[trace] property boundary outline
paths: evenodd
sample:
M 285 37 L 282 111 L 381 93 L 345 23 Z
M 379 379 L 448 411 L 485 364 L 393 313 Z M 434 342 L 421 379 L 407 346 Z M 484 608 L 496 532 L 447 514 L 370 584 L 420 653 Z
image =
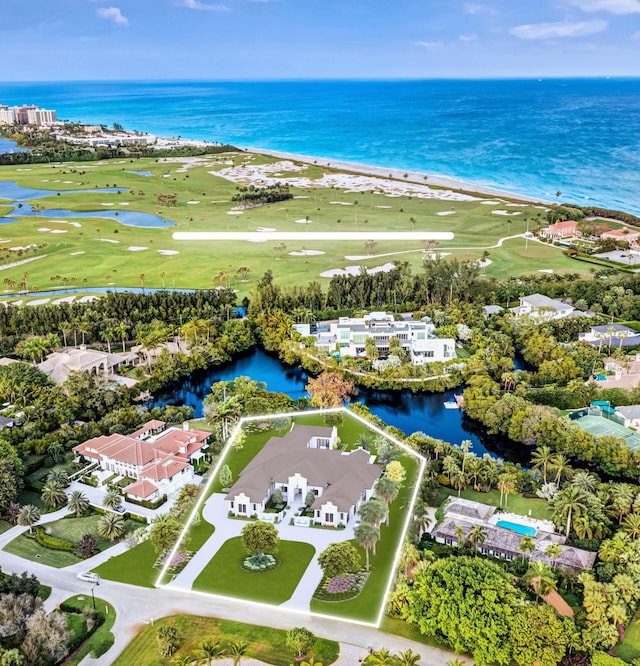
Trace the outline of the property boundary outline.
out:
M 182 588 L 175 588 L 189 593 L 238 602 L 264 608 L 276 608 L 300 615 L 329 619 L 378 628 L 383 619 L 387 599 L 394 581 L 404 542 L 410 525 L 423 476 L 427 458 L 368 420 L 343 406 L 338 408 L 320 409 L 242 417 L 238 422 L 229 436 L 218 461 L 212 471 L 208 481 L 202 491 L 156 580 L 154 586 L 161 589 L 168 588 L 170 584 L 162 584 L 161 582 L 200 508 L 204 503 L 211 485 L 217 478 L 219 471 L 244 424 L 249 422 L 279 418 L 293 418 L 310 415 L 333 413 L 345 413 L 376 433 L 386 438 L 406 453 L 417 459 L 420 464 L 404 524 L 398 543 L 387 583 L 375 622 L 368 622 L 336 615 L 331 615 L 308 610 L 296 609 L 217 594 Z

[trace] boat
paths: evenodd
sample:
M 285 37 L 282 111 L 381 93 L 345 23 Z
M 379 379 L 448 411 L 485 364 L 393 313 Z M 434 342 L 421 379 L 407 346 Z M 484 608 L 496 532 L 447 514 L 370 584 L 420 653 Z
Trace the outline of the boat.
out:
M 443 403 L 446 410 L 447 409 L 459 409 L 459 406 L 456 400 L 451 400 L 450 401 L 446 401 Z

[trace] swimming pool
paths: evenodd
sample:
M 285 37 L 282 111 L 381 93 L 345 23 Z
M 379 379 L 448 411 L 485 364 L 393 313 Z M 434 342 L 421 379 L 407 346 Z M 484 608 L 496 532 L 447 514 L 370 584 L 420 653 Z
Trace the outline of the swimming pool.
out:
M 496 526 L 511 530 L 516 532 L 524 536 L 535 536 L 537 532 L 536 528 L 529 526 L 504 520 L 496 521 Z

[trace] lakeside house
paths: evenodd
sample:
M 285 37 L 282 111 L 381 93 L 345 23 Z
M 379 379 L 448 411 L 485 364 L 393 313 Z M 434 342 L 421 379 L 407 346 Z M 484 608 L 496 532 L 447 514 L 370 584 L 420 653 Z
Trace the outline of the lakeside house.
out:
M 45 360 L 37 365 L 38 369 L 52 379 L 56 384 L 61 385 L 68 377 L 71 372 L 76 371 L 88 372 L 95 375 L 109 376 L 115 373 L 122 366 L 134 366 L 140 362 L 139 356 L 133 352 L 124 354 L 103 352 L 98 350 L 88 349 L 84 344 L 77 348 L 68 348 L 61 352 L 54 352 L 48 355 Z
M 516 317 L 527 316 L 534 320 L 545 321 L 553 320 L 573 316 L 587 316 L 586 314 L 576 309 L 572 306 L 560 300 L 551 298 L 545 295 L 536 293 L 528 296 L 524 296 L 520 297 L 520 305 L 510 309 Z
M 136 480 L 122 489 L 125 495 L 134 499 L 152 501 L 165 495 L 170 495 L 192 481 L 194 477 L 194 464 L 204 457 L 211 433 L 188 428 L 188 421 L 180 428 L 176 427 L 166 428 L 166 422 L 153 420 L 147 423 L 130 435 L 115 434 L 93 438 L 72 448 L 77 456 L 91 462 L 98 462 L 102 471 L 112 472 L 125 477 L 130 477 Z
M 553 240 L 557 240 L 574 237 L 580 235 L 578 228 L 578 222 L 568 220 L 555 223 L 539 231 L 539 236 Z
M 394 321 L 394 315 L 383 312 L 373 312 L 363 317 L 342 317 L 336 322 L 331 322 L 328 331 L 319 332 L 316 336 L 316 348 L 326 349 L 330 354 L 337 351 L 343 356 L 366 358 L 366 341 L 371 338 L 376 346 L 379 356 L 384 357 L 390 353 L 390 340 L 396 337 L 413 365 L 422 365 L 432 362 L 445 362 L 456 358 L 455 340 L 448 338 L 439 338 L 434 335 L 435 328 L 433 324 L 420 321 Z
M 576 572 L 593 568 L 597 553 L 566 545 L 566 537 L 555 532 L 553 523 L 505 513 L 499 513 L 496 507 L 473 501 L 451 497 L 443 507 L 444 518 L 430 533 L 435 542 L 457 547 L 462 540 L 468 542 L 470 533 L 474 527 L 481 526 L 485 534 L 484 541 L 477 543 L 477 550 L 484 554 L 508 560 L 524 556 L 520 548 L 524 536 L 531 536 L 534 540 L 535 546 L 533 551 L 526 556 L 529 560 L 550 563 L 550 559 L 545 553 L 550 544 L 561 544 L 560 555 L 553 561 L 554 565 Z M 463 533 L 460 538 L 460 527 Z
M 637 331 L 627 326 L 618 324 L 612 324 L 608 325 L 592 326 L 589 331 L 579 333 L 578 337 L 579 341 L 583 341 L 599 348 L 603 346 L 608 347 L 622 347 L 640 345 L 640 332 Z
M 332 427 L 294 425 L 284 437 L 272 437 L 244 469 L 225 497 L 229 512 L 237 517 L 247 517 L 263 513 L 276 489 L 281 490 L 284 500 L 290 505 L 303 505 L 309 491 L 313 492 L 315 499 L 310 508 L 313 512 L 312 522 L 325 526 L 345 526 L 356 516 L 359 506 L 373 496 L 375 483 L 382 474 L 382 467 L 374 462 L 375 457 L 360 447 L 348 453 L 337 450 L 337 429 Z

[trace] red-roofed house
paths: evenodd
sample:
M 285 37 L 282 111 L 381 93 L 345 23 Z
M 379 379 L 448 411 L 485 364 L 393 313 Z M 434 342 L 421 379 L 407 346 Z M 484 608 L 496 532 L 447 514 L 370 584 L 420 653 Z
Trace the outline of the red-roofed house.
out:
M 601 238 L 604 240 L 624 241 L 635 245 L 640 237 L 640 231 L 633 231 L 627 228 L 620 229 L 609 230 L 601 234 Z
M 207 447 L 210 433 L 198 430 L 189 430 L 185 422 L 183 429 L 175 428 L 164 429 L 166 423 L 159 421 L 151 421 L 130 435 L 115 434 L 93 438 L 73 448 L 77 455 L 86 459 L 99 462 L 101 469 L 137 480 L 124 488 L 125 494 L 138 499 L 153 500 L 165 494 L 170 495 L 193 480 L 194 471 L 193 464 L 202 458 Z
M 542 229 L 539 233 L 540 236 L 554 240 L 566 238 L 575 236 L 579 234 L 577 221 L 561 221 L 553 224 L 546 228 Z

